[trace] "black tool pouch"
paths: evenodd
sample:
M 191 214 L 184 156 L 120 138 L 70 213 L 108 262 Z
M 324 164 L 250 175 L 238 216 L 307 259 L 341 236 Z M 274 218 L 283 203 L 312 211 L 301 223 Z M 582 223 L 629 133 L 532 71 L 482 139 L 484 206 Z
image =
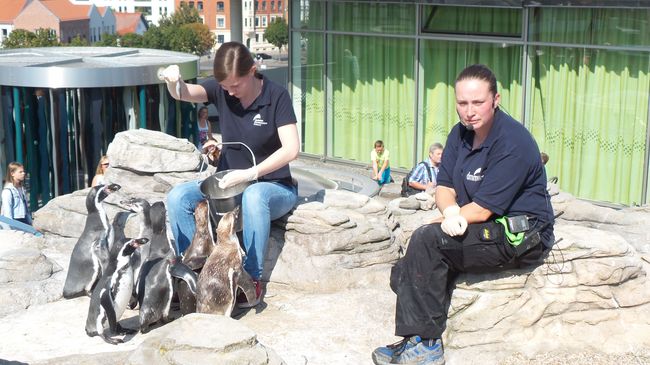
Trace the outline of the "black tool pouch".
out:
M 523 241 L 517 246 L 513 246 L 515 251 L 515 255 L 517 258 L 523 255 L 541 242 L 541 238 L 540 234 L 538 230 L 533 230 L 525 234 Z

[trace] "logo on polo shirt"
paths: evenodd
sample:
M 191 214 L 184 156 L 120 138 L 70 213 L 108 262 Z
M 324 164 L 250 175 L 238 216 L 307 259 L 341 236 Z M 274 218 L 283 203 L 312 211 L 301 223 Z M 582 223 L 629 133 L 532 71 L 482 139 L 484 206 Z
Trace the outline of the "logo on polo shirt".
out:
M 466 180 L 475 182 L 480 181 L 483 179 L 483 175 L 481 173 L 482 168 L 478 167 L 472 174 L 472 172 L 468 172 L 468 173 L 466 176 Z
M 265 125 L 268 123 L 264 121 L 259 113 L 255 115 L 253 119 L 253 124 L 256 126 L 260 126 Z

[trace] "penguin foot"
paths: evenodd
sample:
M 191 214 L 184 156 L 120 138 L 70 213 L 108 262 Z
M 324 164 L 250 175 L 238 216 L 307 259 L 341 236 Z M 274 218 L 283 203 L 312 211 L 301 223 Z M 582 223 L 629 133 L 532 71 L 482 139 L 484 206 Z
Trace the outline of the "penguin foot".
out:
M 116 333 L 121 335 L 125 335 L 134 334 L 138 332 L 138 330 L 122 327 L 122 326 L 118 324 L 116 329 Z
M 124 342 L 122 339 L 109 337 L 104 335 L 105 336 L 101 336 L 104 340 L 106 342 L 113 345 L 116 345 Z

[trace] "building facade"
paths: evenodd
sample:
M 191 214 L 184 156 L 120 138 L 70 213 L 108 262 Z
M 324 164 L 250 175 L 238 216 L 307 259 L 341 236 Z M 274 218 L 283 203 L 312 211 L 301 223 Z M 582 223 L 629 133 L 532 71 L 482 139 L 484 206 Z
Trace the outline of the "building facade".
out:
M 502 109 L 525 124 L 550 160 L 546 166 L 548 176 L 558 176 L 560 188 L 581 198 L 623 204 L 638 204 L 648 202 L 650 59 L 650 3 L 643 1 L 596 0 L 587 2 L 557 0 L 541 1 L 479 0 L 391 2 L 295 0 L 291 2 L 290 43 L 290 86 L 301 129 L 302 151 L 315 156 L 363 164 L 369 163 L 369 153 L 376 139 L 382 139 L 391 153 L 391 167 L 408 169 L 426 156 L 427 146 L 433 142 L 445 142 L 448 132 L 458 122 L 454 99 L 454 79 L 464 67 L 476 63 L 487 64 L 497 75 Z
M 73 38 L 78 37 L 85 40 L 90 40 L 90 6 L 75 6 L 69 2 L 64 0 L 48 1 L 34 0 L 27 3 L 20 12 L 14 19 L 14 28 L 28 30 L 33 32 L 41 28 L 46 29 L 52 29 L 61 43 L 69 43 Z
M 94 4 L 99 7 L 111 7 L 116 12 L 126 12 L 130 13 L 139 12 L 143 14 L 149 23 L 157 25 L 162 17 L 171 15 L 174 11 L 175 7 L 175 0 L 68 0 L 77 5 L 87 5 Z

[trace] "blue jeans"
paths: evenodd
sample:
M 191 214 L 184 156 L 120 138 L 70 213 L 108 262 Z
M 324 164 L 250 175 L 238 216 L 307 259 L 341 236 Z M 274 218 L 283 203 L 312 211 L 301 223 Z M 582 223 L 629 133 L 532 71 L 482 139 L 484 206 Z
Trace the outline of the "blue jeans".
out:
M 242 210 L 244 246 L 246 253 L 244 267 L 253 279 L 259 280 L 261 278 L 270 232 L 271 221 L 280 218 L 291 210 L 297 202 L 297 188 L 274 182 L 259 182 L 251 185 L 244 192 L 242 199 Z M 176 185 L 167 195 L 167 206 L 171 228 L 176 244 L 177 253 L 183 253 L 189 246 L 195 231 L 194 210 L 198 202 L 205 199 L 200 190 L 200 179 Z

